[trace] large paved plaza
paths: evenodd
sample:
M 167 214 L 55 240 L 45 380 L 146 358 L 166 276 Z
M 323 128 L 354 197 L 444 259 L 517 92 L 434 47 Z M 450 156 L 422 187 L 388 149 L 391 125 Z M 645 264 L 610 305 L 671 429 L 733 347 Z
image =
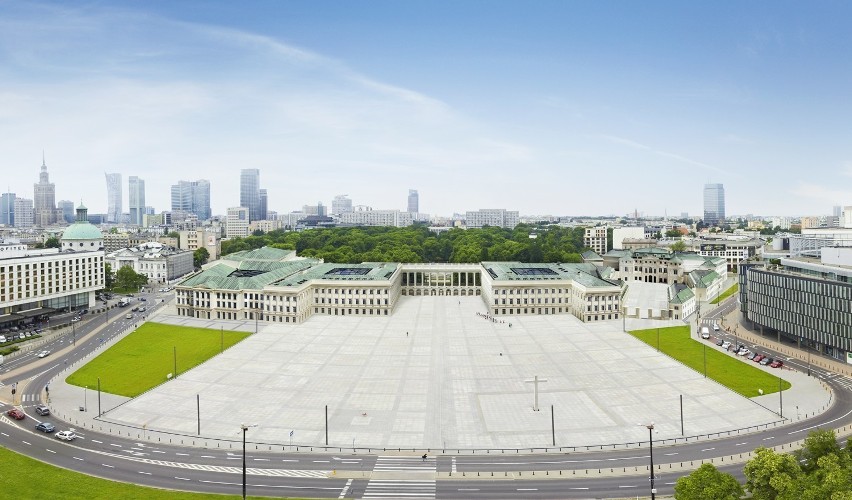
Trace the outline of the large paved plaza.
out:
M 480 297 L 402 297 L 392 317 L 315 316 L 301 325 L 260 324 L 260 332 L 204 364 L 104 415 L 106 421 L 189 435 L 196 433 L 196 394 L 200 399 L 202 436 L 238 439 L 240 423 L 259 424 L 250 431 L 250 439 L 281 443 L 297 444 L 322 446 L 325 442 L 325 405 L 328 409 L 328 434 L 331 447 L 508 448 L 551 446 L 551 404 L 554 408 L 556 445 L 561 446 L 630 442 L 647 439 L 647 432 L 639 423 L 655 422 L 659 439 L 681 436 L 680 398 L 682 394 L 685 435 L 694 435 L 775 422 L 778 416 L 750 400 L 733 393 L 622 332 L 622 321 L 585 324 L 568 315 L 515 317 L 494 322 L 483 316 L 485 308 Z M 219 328 L 218 323 L 164 315 L 154 320 Z M 540 384 L 539 411 L 533 411 L 533 376 L 548 380 Z

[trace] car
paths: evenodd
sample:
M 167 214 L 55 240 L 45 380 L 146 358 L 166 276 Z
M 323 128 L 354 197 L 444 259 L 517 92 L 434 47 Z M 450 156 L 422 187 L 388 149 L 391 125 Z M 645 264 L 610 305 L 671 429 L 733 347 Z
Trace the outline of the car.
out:
M 754 360 L 755 357 L 758 356 L 758 353 L 751 352 L 747 357 L 750 360 Z
M 38 415 L 43 416 L 50 415 L 50 410 L 47 406 L 43 405 L 39 405 L 35 407 L 35 411 Z
M 775 361 L 774 360 L 773 358 L 766 357 L 760 361 L 760 364 L 765 366 L 770 364 Z
M 140 312 L 144 312 L 146 311 L 146 307 L 144 306 L 140 307 L 139 307 L 138 311 Z
M 75 322 L 81 321 L 79 317 L 75 317 L 70 321 Z
M 3 343 L 7 342 L 7 338 L 3 335 L 0 335 L 0 343 Z
M 8 416 L 17 420 L 22 420 L 26 417 L 25 413 L 21 410 L 17 408 L 12 408 L 7 412 L 7 416 Z
M 714 323 L 713 326 L 713 330 L 715 331 L 719 331 L 720 329 L 718 323 Z
M 36 330 L 35 333 L 27 332 L 25 333 L 25 337 L 28 338 L 33 337 L 31 336 L 39 334 L 43 331 L 41 330 Z
M 704 331 L 702 330 L 701 334 L 701 338 L 704 339 L 710 339 L 710 334 L 708 331 Z
M 132 294 L 126 294 L 126 297 L 131 297 L 131 298 L 135 296 Z
M 48 350 L 42 350 L 44 351 L 40 351 L 37 356 L 40 358 L 44 358 L 48 356 L 50 353 L 50 351 Z
M 725 341 L 721 338 L 718 338 L 716 342 L 717 347 L 718 346 L 722 346 L 723 345 Z
M 761 354 L 758 354 L 751 360 L 755 362 L 760 362 L 761 360 L 765 358 L 765 356 Z
M 724 349 L 727 350 L 731 347 L 732 343 L 729 341 L 724 341 L 722 345 L 720 346 Z
M 770 364 L 769 366 L 773 368 L 779 368 L 783 366 L 783 362 L 780 360 L 776 360 L 771 363 Z
M 77 438 L 77 436 L 73 431 L 69 430 L 65 430 L 65 431 L 56 432 L 55 436 L 58 440 L 59 439 L 67 441 L 72 441 Z
M 744 348 L 737 352 L 737 354 L 740 356 L 745 356 L 750 353 L 750 350 L 745 348 Z
M 36 430 L 47 433 L 51 433 L 55 431 L 55 425 L 49 422 L 42 422 L 35 426 Z
M 131 311 L 136 312 L 140 309 L 139 308 L 138 306 L 134 306 L 131 310 Z

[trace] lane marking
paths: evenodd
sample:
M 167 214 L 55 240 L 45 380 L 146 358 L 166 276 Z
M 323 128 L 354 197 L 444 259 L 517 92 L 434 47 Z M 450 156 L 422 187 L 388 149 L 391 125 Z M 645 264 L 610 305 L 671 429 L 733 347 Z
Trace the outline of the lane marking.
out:
M 701 452 L 703 452 L 715 450 L 715 448 L 709 448 L 705 449 L 702 449 Z
M 48 449 L 45 450 L 47 451 L 54 454 L 56 453 L 55 451 Z
M 94 440 L 93 438 L 92 442 L 100 444 L 104 444 L 103 443 L 102 441 Z
M 114 468 L 114 466 L 112 465 L 106 464 L 102 464 L 102 466 L 110 468 Z
M 27 445 L 31 446 L 31 443 L 30 443 L 26 441 L 23 441 L 21 442 Z
M 79 457 L 72 457 L 73 459 L 81 461 L 84 461 L 84 459 Z
M 188 456 L 190 455 L 186 453 L 182 453 L 176 452 L 175 454 L 178 456 Z
M 340 499 L 341 499 L 345 498 L 346 494 L 348 491 L 353 481 L 352 479 L 348 479 L 346 483 L 338 497 Z
M 179 480 L 190 481 L 190 479 L 188 478 L 179 477 L 175 477 L 175 479 Z
M 139 471 L 139 474 L 150 475 L 152 475 L 152 473 L 148 472 Z
M 851 409 L 850 411 L 843 415 L 833 420 L 819 424 L 806 428 L 795 431 L 790 432 L 787 434 L 793 434 L 809 430 L 827 425 L 842 419 L 846 417 L 852 413 Z
M 620 485 L 619 488 L 635 488 L 638 486 L 632 485 Z
M 334 487 L 326 487 L 304 486 L 276 485 L 256 484 L 248 484 L 248 486 L 268 488 L 281 488 L 301 490 L 332 490 L 336 491 L 340 488 Z M 213 481 L 207 480 L 198 480 L 202 483 L 235 486 L 241 485 L 243 483 Z

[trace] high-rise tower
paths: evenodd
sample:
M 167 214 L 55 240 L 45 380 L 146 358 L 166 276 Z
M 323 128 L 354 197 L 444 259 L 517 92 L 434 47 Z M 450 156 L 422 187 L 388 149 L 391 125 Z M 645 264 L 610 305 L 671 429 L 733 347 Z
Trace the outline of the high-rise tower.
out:
M 260 204 L 259 169 L 242 169 L 240 180 L 240 206 L 249 209 L 249 221 L 260 220 Z
M 43 161 L 39 177 L 39 182 L 34 184 L 33 212 L 34 218 L 34 224 L 39 227 L 44 227 L 56 222 L 55 184 L 49 182 L 49 176 L 43 156 Z
M 725 199 L 724 188 L 722 184 L 705 184 L 704 189 L 704 223 L 709 226 L 717 226 L 722 224 L 726 221 L 725 204 Z
M 0 223 L 8 227 L 15 227 L 15 213 L 14 211 L 15 207 L 16 193 L 3 193 L 0 197 Z
M 145 213 L 145 186 L 144 181 L 136 176 L 131 176 L 128 178 L 129 184 L 129 206 L 130 224 L 141 226 L 143 225 L 143 216 Z
M 110 223 L 116 223 L 121 221 L 122 207 L 122 196 L 121 173 L 105 173 L 107 188 L 108 205 L 107 212 L 107 217 L 106 221 Z
M 409 189 L 408 198 L 408 207 L 407 211 L 411 213 L 419 213 L 419 195 L 417 190 Z
M 210 184 L 208 180 L 201 179 L 196 181 L 180 181 L 175 185 L 171 185 L 171 208 L 172 212 L 183 211 L 197 215 L 199 221 L 204 221 L 211 218 L 210 195 Z

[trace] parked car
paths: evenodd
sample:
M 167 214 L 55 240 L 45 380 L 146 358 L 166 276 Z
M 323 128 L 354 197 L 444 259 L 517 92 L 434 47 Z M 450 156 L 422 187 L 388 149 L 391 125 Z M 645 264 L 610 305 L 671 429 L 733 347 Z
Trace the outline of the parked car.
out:
M 754 360 L 755 357 L 758 356 L 758 353 L 751 352 L 747 357 L 747 359 L 752 360 Z
M 7 338 L 3 335 L 0 335 L 0 343 L 3 343 L 7 342 Z
M 722 346 L 724 342 L 725 341 L 721 338 L 717 338 L 716 345 L 718 346 Z
M 48 350 L 42 350 L 44 351 L 40 351 L 37 356 L 40 358 L 44 358 L 48 356 L 51 352 Z
M 761 354 L 757 354 L 753 359 L 754 362 L 760 362 L 765 356 Z
M 773 368 L 779 368 L 783 366 L 783 362 L 780 360 L 776 360 L 771 363 L 770 364 L 769 366 Z
M 729 341 L 724 341 L 722 345 L 720 346 L 724 349 L 727 350 L 731 347 L 732 343 Z
M 35 412 L 39 415 L 43 416 L 50 415 L 50 410 L 47 406 L 43 405 L 39 405 L 35 407 Z
M 47 433 L 51 433 L 55 431 L 55 425 L 49 422 L 42 422 L 35 426 L 36 430 Z
M 56 438 L 67 441 L 73 441 L 77 437 L 75 433 L 74 432 L 70 430 L 65 430 L 67 431 L 62 431 L 58 432 L 55 434 Z
M 770 364 L 775 361 L 774 360 L 773 358 L 766 357 L 760 361 L 760 364 L 765 366 Z
M 148 300 L 144 297 L 140 297 L 139 300 L 145 302 L 143 301 L 147 301 Z
M 8 416 L 17 420 L 21 420 L 25 419 L 26 416 L 23 411 L 17 408 L 12 408 L 7 412 L 7 416 Z
M 140 307 L 139 307 L 138 311 L 140 312 L 144 312 L 146 311 L 146 307 L 144 306 Z
M 75 322 L 81 321 L 79 317 L 75 317 L 70 321 Z
M 750 350 L 746 348 L 744 348 L 739 351 L 738 350 L 738 355 L 741 356 L 745 356 L 750 353 Z

